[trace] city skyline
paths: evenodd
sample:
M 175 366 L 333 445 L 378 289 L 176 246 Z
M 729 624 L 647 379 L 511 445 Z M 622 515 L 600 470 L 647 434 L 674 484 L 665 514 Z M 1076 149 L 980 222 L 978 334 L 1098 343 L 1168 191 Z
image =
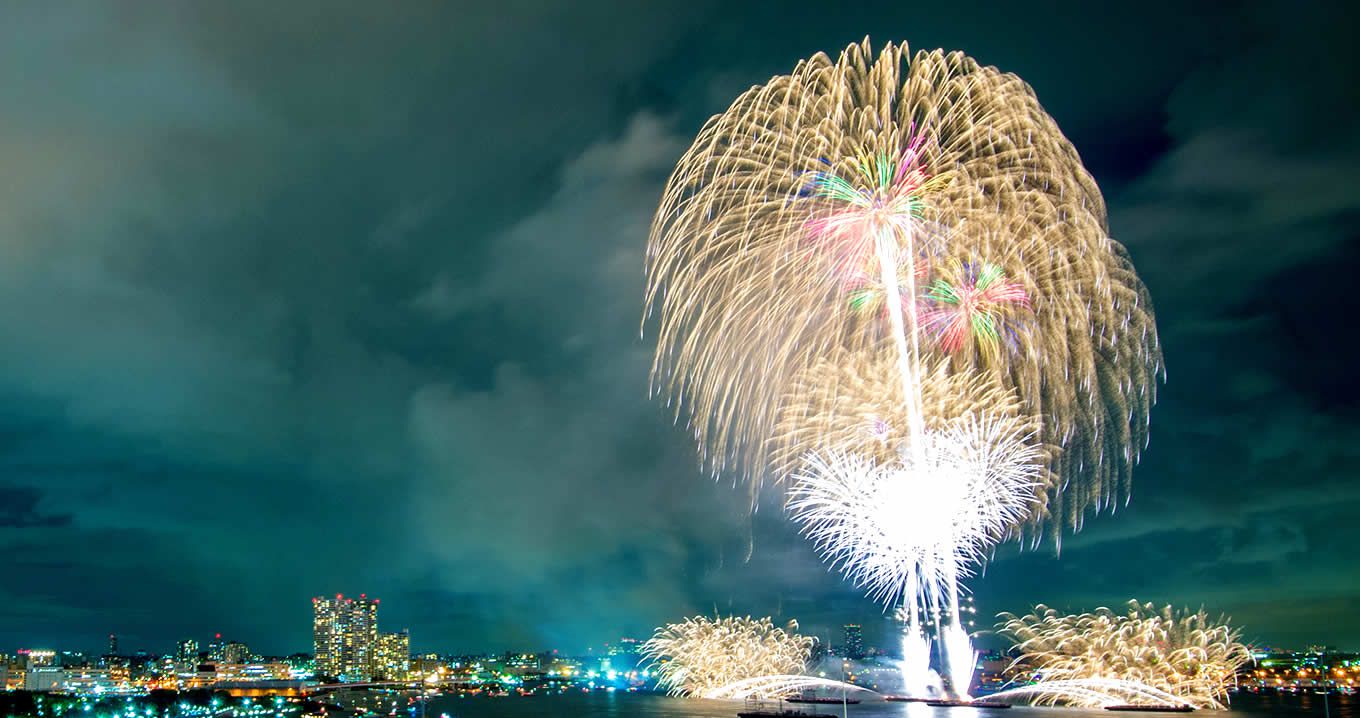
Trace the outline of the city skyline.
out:
M 400 631 L 379 631 L 375 612 L 381 599 L 370 599 L 365 592 L 357 598 L 336 594 L 333 600 L 328 596 L 312 597 L 311 643 L 296 650 L 265 652 L 250 651 L 249 645 L 215 632 L 207 643 L 199 644 L 196 635 L 176 639 L 168 649 L 138 645 L 135 649 L 122 653 L 111 650 L 102 653 L 70 646 L 38 642 L 7 650 L 51 652 L 76 655 L 87 659 L 116 656 L 125 657 L 143 655 L 152 657 L 173 656 L 183 661 L 198 656 L 209 662 L 239 663 L 248 661 L 228 659 L 233 648 L 249 658 L 293 656 L 297 655 L 320 656 L 322 612 L 328 610 L 337 611 L 346 603 L 363 608 L 366 617 L 360 630 L 372 629 L 371 645 L 378 660 L 390 662 L 397 653 L 410 657 L 427 655 L 462 656 L 558 653 L 565 655 L 607 654 L 622 645 L 635 644 L 647 637 L 622 634 L 596 641 L 575 650 L 563 650 L 556 646 L 503 646 L 479 650 L 459 650 L 457 646 L 421 646 L 421 651 L 410 648 L 411 629 L 404 625 Z M 855 659 L 873 652 L 892 652 L 900 636 L 900 619 L 882 614 L 880 623 L 870 623 L 870 637 L 866 642 L 863 623 L 849 623 L 831 627 L 815 637 L 820 650 L 829 650 Z M 1303 645 L 1268 644 L 1248 637 L 1245 642 L 1254 650 L 1273 652 L 1358 652 L 1355 647 L 1322 641 Z M 970 612 L 969 627 L 983 637 L 981 648 L 1004 651 L 1008 644 L 994 636 L 993 624 L 978 624 L 971 596 L 965 611 Z M 117 645 L 117 633 L 107 635 L 111 649 Z M 400 639 L 400 643 L 386 644 L 393 639 Z M 337 619 L 333 616 L 326 620 L 333 623 Z
M 17 6 L 0 11 L 0 145 L 11 180 L 0 195 L 0 573 L 0 645 L 64 648 L 168 651 L 219 634 L 268 656 L 311 649 L 314 596 L 381 595 L 384 625 L 409 629 L 413 651 L 583 650 L 691 615 L 771 616 L 830 642 L 858 623 L 867 645 L 880 644 L 892 618 L 824 564 L 784 516 L 775 490 L 755 497 L 702 471 L 689 430 L 648 393 L 654 335 L 640 336 L 646 235 L 668 173 L 701 125 L 741 91 L 809 56 L 863 39 L 961 51 L 1028 81 L 1105 193 L 1111 234 L 1126 246 L 1155 303 L 1167 370 L 1128 504 L 1084 517 L 1083 529 L 1032 549 L 1008 542 L 971 583 L 981 621 L 1043 603 L 1076 613 L 1137 599 L 1228 614 L 1247 640 L 1275 646 L 1360 648 L 1359 526 L 1360 392 L 1351 363 L 1360 342 L 1344 322 L 1358 308 L 1343 271 L 1356 263 L 1358 64 L 1338 8 L 1254 2 L 1190 9 L 1171 1 L 1120 9 L 1073 2 L 1041 10 L 997 2 L 971 10 L 863 2 L 851 8 L 661 1 L 639 5 L 592 3 L 517 11 L 419 2 L 383 12 L 364 2 L 331 3 L 324 14 L 295 5 Z

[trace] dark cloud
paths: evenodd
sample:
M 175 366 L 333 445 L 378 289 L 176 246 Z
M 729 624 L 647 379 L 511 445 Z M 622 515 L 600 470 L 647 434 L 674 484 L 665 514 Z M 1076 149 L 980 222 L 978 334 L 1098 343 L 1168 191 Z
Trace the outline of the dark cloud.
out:
M 1062 553 L 1005 551 L 974 585 L 982 614 L 1038 601 L 1081 608 L 1136 597 L 1224 609 L 1265 640 L 1360 642 L 1360 628 L 1345 608 L 1356 596 L 1357 414 L 1346 268 L 1356 263 L 1357 65 L 1344 23 L 1324 9 L 1245 4 L 1186 11 L 1180 3 L 1115 10 L 1076 4 L 1051 12 L 999 3 L 982 14 L 934 8 L 690 3 L 510 5 L 235 4 L 8 8 L 0 29 L 0 305 L 0 575 L 25 577 L 0 589 L 0 645 L 42 642 L 88 646 L 109 630 L 162 650 L 175 638 L 221 630 L 271 652 L 307 648 L 309 596 L 338 591 L 382 595 L 384 623 L 412 628 L 417 649 L 582 648 L 693 611 L 773 613 L 826 636 L 848 618 L 879 628 L 881 611 L 827 571 L 766 496 L 752 518 L 744 491 L 700 477 L 689 437 L 647 393 L 650 340 L 639 339 L 644 237 L 666 173 L 702 121 L 737 93 L 817 49 L 832 52 L 864 35 L 962 49 L 1029 80 L 1107 190 L 1113 233 L 1128 245 L 1156 300 L 1170 371 L 1132 503 L 1064 541 Z
M 1138 177 L 1109 198 L 1112 232 L 1127 244 L 1155 300 L 1170 376 L 1153 417 L 1152 446 L 1137 474 L 1133 502 L 1116 515 L 1092 519 L 1083 533 L 1066 540 L 1060 561 L 1039 554 L 993 567 L 988 585 L 1015 579 L 1013 595 L 1041 601 L 1051 578 L 1071 587 L 1068 600 L 1080 605 L 1113 604 L 1130 597 L 1207 606 L 1232 614 L 1258 641 L 1302 643 L 1360 641 L 1349 603 L 1360 599 L 1360 562 L 1345 544 L 1354 538 L 1349 519 L 1360 507 L 1360 487 L 1355 471 L 1360 435 L 1352 362 L 1360 343 L 1336 326 L 1356 308 L 1339 276 L 1357 261 L 1354 222 L 1360 199 L 1346 188 L 1360 179 L 1355 56 L 1334 15 L 1315 5 L 1279 24 L 1273 6 L 1251 6 L 1223 28 L 1243 44 L 1188 73 L 1170 94 L 1166 107 L 1170 146 Z M 1267 597 L 1308 609 L 1289 612 L 1273 607 Z
M 39 491 L 31 487 L 8 487 L 0 486 L 0 528 L 30 528 L 55 527 L 69 525 L 71 521 L 71 514 L 52 515 L 40 512 L 38 504 L 42 496 Z

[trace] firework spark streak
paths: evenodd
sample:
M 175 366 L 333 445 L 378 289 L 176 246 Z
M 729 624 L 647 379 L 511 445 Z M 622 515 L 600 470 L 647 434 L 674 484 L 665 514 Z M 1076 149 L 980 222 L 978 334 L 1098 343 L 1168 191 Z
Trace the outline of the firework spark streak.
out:
M 997 631 L 1015 641 L 1019 656 L 1012 667 L 1019 674 L 1040 674 L 1043 679 L 1026 689 L 1040 702 L 1095 706 L 1109 704 L 1113 699 L 1071 691 L 1073 686 L 1095 691 L 1104 682 L 1118 686 L 1137 686 L 1169 694 L 1182 703 L 1201 708 L 1222 708 L 1226 705 L 1228 688 L 1234 683 L 1238 671 L 1251 660 L 1250 652 L 1224 618 L 1214 621 L 1202 610 L 1193 613 L 1131 601 L 1122 614 L 1103 608 L 1089 614 L 1065 615 L 1041 605 L 1031 614 L 1021 617 L 1003 613 Z
M 976 665 L 977 654 L 973 647 L 969 636 L 963 627 L 956 623 L 943 628 L 941 639 L 944 645 L 942 653 L 945 663 L 944 667 L 952 689 L 958 696 L 967 697 Z
M 834 680 L 804 675 L 771 675 L 746 679 L 708 690 L 699 696 L 705 698 L 735 700 L 754 699 L 765 700 L 797 696 L 806 691 L 815 691 L 821 689 L 840 692 L 871 693 L 875 692 L 861 686 Z
M 1043 705 L 1061 704 L 1094 708 L 1115 705 L 1139 704 L 1165 706 L 1176 706 L 1185 703 L 1183 697 L 1135 681 L 1112 679 L 1089 678 L 1087 679 L 1047 680 L 1035 684 L 1008 689 L 988 696 L 989 700 L 999 701 L 1026 698 Z
M 774 626 L 770 619 L 691 617 L 682 622 L 661 626 L 643 646 L 642 653 L 659 675 L 658 685 L 673 695 L 698 696 L 718 696 L 724 688 L 743 681 L 792 676 L 803 672 L 816 640 L 798 634 L 796 621 L 784 629 Z M 785 679 L 739 685 L 741 697 L 776 698 L 783 696 L 788 683 Z
M 899 667 L 903 682 L 903 690 L 907 695 L 926 696 L 932 683 L 930 667 L 930 642 L 917 626 L 911 624 L 908 618 L 908 627 L 903 633 L 901 644 L 902 658 Z

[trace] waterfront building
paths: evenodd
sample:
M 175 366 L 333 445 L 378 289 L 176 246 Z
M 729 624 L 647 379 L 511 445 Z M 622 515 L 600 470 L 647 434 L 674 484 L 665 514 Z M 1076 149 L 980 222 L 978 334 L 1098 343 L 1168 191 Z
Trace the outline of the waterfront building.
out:
M 613 667 L 622 670 L 630 670 L 644 663 L 641 653 L 642 642 L 637 639 L 624 637 L 618 643 L 607 646 L 607 654 Z
M 241 642 L 235 641 L 230 641 L 223 646 L 222 653 L 222 663 L 236 665 L 250 663 L 253 657 L 247 645 Z
M 448 673 L 448 662 L 436 654 L 424 654 L 411 659 L 409 673 L 418 680 L 424 680 L 431 683 L 439 683 Z
M 80 667 L 84 667 L 89 665 L 89 660 L 84 653 L 77 651 L 62 651 L 55 656 L 54 665 L 58 665 L 65 668 Z
M 232 682 L 236 683 L 268 681 L 284 681 L 294 679 L 291 667 L 285 663 L 247 663 L 245 664 L 224 664 L 216 667 L 215 678 L 217 682 Z
M 1262 651 L 1254 654 L 1255 664 L 1246 668 L 1243 675 L 1239 677 L 1239 686 L 1249 690 L 1341 690 L 1352 692 L 1360 689 L 1360 654 L 1339 652 L 1320 652 L 1311 647 L 1308 652 L 1274 651 Z
M 374 676 L 389 680 L 407 680 L 411 671 L 410 648 L 410 638 L 409 631 L 405 629 L 399 632 L 391 633 L 380 633 L 374 671 Z
M 25 666 L 29 671 L 37 668 L 55 666 L 56 651 L 44 649 L 20 649 L 18 652 L 19 656 L 25 661 Z
M 87 667 L 79 669 L 66 669 L 60 686 L 61 690 L 80 695 L 87 695 L 108 693 L 127 692 L 129 687 L 125 674 L 121 676 L 107 668 L 93 668 Z
M 25 673 L 24 690 L 31 692 L 46 692 L 60 689 L 67 678 L 65 669 L 50 665 L 44 665 L 36 667 L 30 667 Z
M 994 650 L 982 651 L 977 654 L 976 672 L 977 689 L 985 693 L 1000 691 L 1009 681 L 1008 671 L 1012 662 L 1010 657 L 1003 652 Z
M 853 659 L 860 659 L 864 657 L 864 652 L 862 632 L 862 627 L 858 624 L 848 624 L 844 626 L 844 651 L 845 657 Z
M 20 655 L 0 654 L 0 690 L 9 691 L 22 690 L 25 682 L 25 664 Z
M 540 660 L 538 655 L 529 653 L 516 654 L 514 653 L 506 653 L 500 659 L 501 666 L 509 673 L 518 675 L 526 673 L 536 672 L 540 670 Z
M 296 653 L 284 658 L 283 661 L 289 668 L 291 678 L 298 679 L 311 679 L 316 673 L 314 657 L 310 654 L 304 653 Z
M 337 594 L 335 598 L 317 597 L 313 599 L 314 615 L 314 648 L 316 671 L 319 676 L 330 676 L 347 682 L 366 681 L 372 678 L 375 672 L 378 647 L 377 614 L 378 599 L 368 599 L 363 593 L 357 600 Z
M 179 663 L 192 665 L 199 661 L 199 645 L 197 641 L 193 639 L 185 639 L 178 642 L 176 652 L 176 658 Z
M 220 663 L 224 662 L 224 652 L 225 644 L 220 633 L 216 633 L 212 641 L 208 644 L 207 651 L 207 658 L 210 663 Z

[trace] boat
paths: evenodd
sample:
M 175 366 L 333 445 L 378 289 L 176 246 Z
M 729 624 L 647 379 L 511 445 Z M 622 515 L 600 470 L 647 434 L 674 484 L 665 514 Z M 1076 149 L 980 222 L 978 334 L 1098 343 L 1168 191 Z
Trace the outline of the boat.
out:
M 929 699 L 924 701 L 928 705 L 934 707 L 963 707 L 986 708 L 994 708 L 1001 709 L 1010 708 L 1012 704 L 993 701 L 989 701 L 984 699 L 978 700 Z
M 894 695 L 884 695 L 883 700 L 890 702 L 916 702 L 923 703 L 935 699 L 921 697 Z
M 860 699 L 854 698 L 838 698 L 827 696 L 819 696 L 806 695 L 784 699 L 790 703 L 813 704 L 856 704 L 860 703 Z
M 743 710 L 737 713 L 737 718 L 838 718 L 834 715 L 812 712 L 806 712 L 802 710 L 784 707 L 782 699 L 775 708 L 762 701 L 748 699 Z
M 1141 712 L 1175 712 L 1182 713 L 1191 712 L 1196 709 L 1190 705 L 1182 704 L 1178 705 L 1162 704 L 1119 704 L 1103 706 L 1105 710 L 1114 711 Z

